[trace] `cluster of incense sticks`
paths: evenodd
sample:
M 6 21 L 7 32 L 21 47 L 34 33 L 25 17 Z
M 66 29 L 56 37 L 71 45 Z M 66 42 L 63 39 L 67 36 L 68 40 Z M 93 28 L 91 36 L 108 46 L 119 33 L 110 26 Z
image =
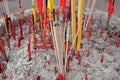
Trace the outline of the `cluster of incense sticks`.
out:
M 91 8 L 89 14 L 83 16 L 84 8 L 84 0 L 78 0 L 78 9 L 76 13 L 76 0 L 70 0 L 67 12 L 67 14 L 65 14 L 66 4 L 66 0 L 60 0 L 60 10 L 55 9 L 54 0 L 36 0 L 38 8 L 39 14 L 37 18 L 37 11 L 35 7 L 35 0 L 32 0 L 32 15 L 30 18 L 26 17 L 26 23 L 27 23 L 29 27 L 28 36 L 28 45 L 27 43 L 28 58 L 29 62 L 32 58 L 31 55 L 32 52 L 31 45 L 32 44 L 33 44 L 33 49 L 35 50 L 39 48 L 44 49 L 53 48 L 55 52 L 56 62 L 56 66 L 58 66 L 54 68 L 55 73 L 58 73 L 58 80 L 66 80 L 66 73 L 69 72 L 70 68 L 70 60 L 73 58 L 69 55 L 72 53 L 72 56 L 76 55 L 76 57 L 78 60 L 78 64 L 81 64 L 81 55 L 82 39 L 83 39 L 85 35 L 84 35 L 88 30 L 88 41 L 92 40 L 91 39 L 92 34 L 93 30 L 93 24 L 95 24 L 91 21 L 90 21 L 92 17 L 92 14 L 96 0 L 93 0 Z M 7 35 L 8 47 L 10 50 L 10 36 L 12 36 L 15 41 L 16 39 L 16 26 L 14 21 L 10 19 L 9 14 L 9 12 L 7 0 L 3 0 L 7 14 L 4 14 L 5 27 L 6 35 Z M 22 19 L 23 21 L 22 12 L 22 7 L 21 0 L 18 0 L 19 6 L 18 5 L 19 11 L 19 24 L 20 36 L 18 39 L 18 48 L 19 46 L 20 48 L 22 39 L 24 39 L 23 30 L 23 26 Z M 108 26 L 110 18 L 114 10 L 113 6 L 115 0 L 113 0 L 113 2 L 112 4 L 112 0 L 109 0 L 109 14 L 107 26 Z M 37 30 L 35 29 L 38 22 L 39 24 L 39 26 L 40 34 L 41 45 L 39 46 L 37 45 L 39 38 L 38 40 L 36 36 Z M 70 29 L 72 26 L 72 44 L 69 43 Z M 0 68 L 1 68 L 3 72 L 2 73 L 3 78 L 5 77 L 4 70 L 1 63 L 0 64 Z M 91 50 L 88 50 L 86 54 L 86 57 L 89 57 L 91 53 Z M 102 55 L 100 59 L 101 63 L 105 62 L 104 61 L 104 55 Z M 120 39 L 116 41 L 117 46 L 119 47 L 120 45 Z M 86 72 L 84 80 L 88 80 L 88 76 Z M 62 14 L 62 20 L 58 19 L 59 15 L 60 17 L 61 15 L 58 14 L 60 13 Z M 90 0 L 88 0 L 87 8 L 88 10 Z M 36 80 L 40 80 L 40 76 L 38 76 L 37 75 Z M 103 31 L 104 33 L 103 29 L 100 33 L 101 38 L 102 36 Z M 112 44 L 108 45 L 108 49 L 109 49 L 111 45 Z M 31 38 L 30 35 L 32 35 L 32 43 L 31 42 Z M 28 76 L 30 76 L 30 70 L 28 73 Z M 47 36 L 48 35 L 51 37 L 47 38 Z M 48 46 L 47 43 L 47 39 L 48 41 Z M 11 28 L 11 33 L 10 31 Z M 44 11 L 44 15 L 43 13 Z M 89 25 L 90 23 L 90 27 Z

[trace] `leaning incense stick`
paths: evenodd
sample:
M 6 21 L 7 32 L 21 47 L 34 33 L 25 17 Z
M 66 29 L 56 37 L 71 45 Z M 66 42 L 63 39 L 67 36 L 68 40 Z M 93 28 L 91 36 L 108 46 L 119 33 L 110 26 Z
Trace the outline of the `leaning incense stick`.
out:
M 91 13 L 92 15 L 93 10 L 96 0 L 93 0 L 93 1 L 90 12 L 88 18 L 87 23 L 86 23 L 84 31 L 88 30 L 87 29 L 88 24 L 90 19 Z
M 50 22 L 51 30 L 52 39 L 54 48 L 55 48 L 55 55 L 57 63 L 58 70 L 60 70 L 59 65 L 59 61 L 57 61 L 58 59 L 57 51 L 56 47 L 57 45 L 55 43 L 55 39 L 54 32 L 52 24 L 52 22 Z
M 69 51 L 68 54 L 69 56 L 71 52 L 73 47 L 76 42 L 77 37 L 80 31 L 80 27 L 78 27 L 78 30 L 73 41 Z M 82 21 L 81 24 L 79 25 L 82 25 Z

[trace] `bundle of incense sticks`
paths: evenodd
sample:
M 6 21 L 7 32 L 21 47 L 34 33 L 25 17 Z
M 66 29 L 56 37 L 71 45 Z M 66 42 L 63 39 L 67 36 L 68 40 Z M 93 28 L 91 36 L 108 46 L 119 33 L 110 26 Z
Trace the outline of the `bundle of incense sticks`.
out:
M 53 29 L 54 35 L 53 33 L 54 37 L 55 44 L 56 56 L 58 57 L 56 57 L 58 61 L 58 71 L 59 73 L 58 78 L 59 78 L 63 77 L 64 75 L 64 70 L 63 61 L 64 49 L 64 45 L 63 38 L 64 40 L 63 32 L 64 34 L 63 30 L 63 26 L 60 25 L 59 22 L 57 22 L 53 24 Z M 59 80 L 61 79 L 57 79 Z M 61 77 L 61 75 L 62 75 L 62 76 Z

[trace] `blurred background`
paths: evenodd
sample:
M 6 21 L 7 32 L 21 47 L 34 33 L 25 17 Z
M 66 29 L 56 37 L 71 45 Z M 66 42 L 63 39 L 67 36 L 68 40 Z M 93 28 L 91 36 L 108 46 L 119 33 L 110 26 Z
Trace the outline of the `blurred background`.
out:
M 108 0 L 96 0 L 95 8 L 93 9 L 96 9 L 106 12 L 108 11 L 107 7 L 108 9 Z M 18 11 L 18 0 L 8 0 L 9 7 L 10 11 L 10 14 L 15 13 Z M 120 0 L 116 0 L 115 5 L 115 6 L 114 10 L 115 8 L 113 16 L 114 15 L 115 15 L 119 17 L 120 17 L 120 5 L 119 7 L 120 3 Z M 23 11 L 24 10 L 32 8 L 31 7 L 31 0 L 21 0 L 22 4 Z M 4 4 L 3 4 L 2 0 L 0 0 L 0 19 L 2 17 L 2 13 L 5 12 Z M 55 5 L 58 6 L 59 6 L 60 1 L 59 3 L 60 0 L 55 0 Z M 88 0 L 85 0 L 85 8 L 87 4 L 87 2 Z M 69 2 L 69 1 L 70 0 L 67 0 L 67 6 Z M 91 4 L 93 0 L 90 0 L 90 4 Z M 76 0 L 76 5 L 77 3 L 77 1 L 79 0 Z

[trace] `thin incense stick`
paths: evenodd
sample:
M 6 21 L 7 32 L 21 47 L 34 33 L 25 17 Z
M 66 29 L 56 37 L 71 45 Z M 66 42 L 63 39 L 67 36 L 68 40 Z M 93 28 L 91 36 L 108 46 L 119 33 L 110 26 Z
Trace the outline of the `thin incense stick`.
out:
M 68 23 L 67 32 L 67 37 L 66 42 L 66 46 L 65 59 L 65 74 L 66 72 L 66 68 L 67 62 L 68 58 L 67 60 L 68 52 L 68 48 L 69 36 L 70 26 L 70 22 Z
M 88 30 L 87 29 L 88 24 L 90 19 L 91 13 L 92 15 L 93 10 L 96 0 L 93 0 L 93 1 L 90 12 L 88 18 L 87 23 L 86 23 L 84 31 Z
M 5 8 L 7 15 L 10 16 L 10 13 L 8 5 L 8 0 L 3 0 L 3 1 Z
M 87 3 L 87 8 L 85 9 L 88 9 L 89 8 L 90 0 L 88 0 Z

